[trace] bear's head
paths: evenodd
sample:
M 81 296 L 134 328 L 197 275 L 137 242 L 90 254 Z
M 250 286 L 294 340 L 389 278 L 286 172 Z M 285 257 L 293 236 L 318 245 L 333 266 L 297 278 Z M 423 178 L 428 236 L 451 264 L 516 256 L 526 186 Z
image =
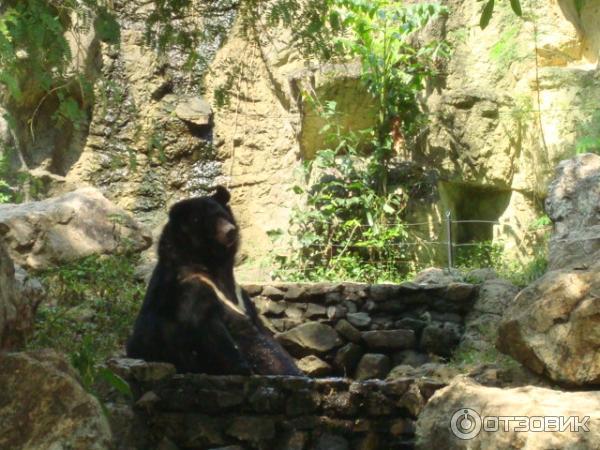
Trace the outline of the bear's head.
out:
M 163 231 L 159 246 L 159 256 L 164 259 L 174 260 L 178 263 L 187 264 L 198 264 L 210 267 L 227 262 L 232 262 L 238 249 L 239 243 L 239 231 L 234 217 L 228 203 L 230 199 L 230 192 L 224 187 L 218 186 L 214 195 L 187 199 L 173 205 L 169 213 L 169 220 Z

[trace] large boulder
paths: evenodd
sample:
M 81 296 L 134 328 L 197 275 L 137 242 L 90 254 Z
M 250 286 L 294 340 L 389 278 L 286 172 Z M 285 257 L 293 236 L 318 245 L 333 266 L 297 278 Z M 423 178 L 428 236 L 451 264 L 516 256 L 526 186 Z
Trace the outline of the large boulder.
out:
M 52 350 L 22 353 L 0 353 L 0 434 L 0 448 L 25 450 L 44 449 L 103 450 L 111 448 L 111 432 L 106 418 L 98 401 L 84 390 L 77 380 L 73 371 L 64 357 Z
M 39 280 L 32 277 L 22 268 L 14 265 L 3 244 L 0 241 L 0 350 L 16 350 L 22 348 L 32 331 L 35 314 L 38 306 L 44 300 L 46 293 Z
M 14 261 L 26 268 L 42 269 L 93 254 L 109 254 L 124 250 L 142 251 L 151 245 L 151 235 L 127 213 L 113 204 L 95 188 L 83 188 L 58 197 L 36 202 L 0 205 L 0 240 L 5 243 Z
M 579 386 L 600 386 L 600 280 L 600 261 L 587 270 L 566 269 L 549 272 L 524 290 L 516 297 L 507 310 L 498 330 L 497 347 L 503 352 L 509 354 L 535 373 L 546 375 L 552 380 L 561 384 Z
M 465 330 L 462 336 L 459 349 L 466 350 L 474 350 L 485 351 L 494 346 L 495 341 L 500 321 L 508 306 L 519 292 L 518 288 L 508 281 L 497 278 L 487 280 L 482 283 L 479 289 L 479 293 L 476 301 L 472 309 L 465 318 Z
M 539 450 L 560 449 L 586 450 L 598 448 L 600 440 L 600 392 L 563 392 L 532 386 L 509 389 L 485 387 L 467 379 L 457 378 L 448 386 L 436 392 L 426 405 L 417 422 L 417 449 L 484 449 L 488 450 L 503 449 Z M 571 417 L 575 417 L 571 423 L 578 431 L 571 431 L 560 432 L 549 427 L 560 420 L 567 420 Z M 539 427 L 544 420 L 540 417 L 548 417 L 548 429 L 553 431 L 541 432 Z M 515 431 L 516 427 L 525 425 L 529 426 L 532 431 Z M 518 422 L 515 419 L 523 417 L 536 418 Z M 578 427 L 583 424 L 589 431 Z M 495 426 L 499 426 L 499 430 L 493 431 Z M 502 416 L 506 419 L 494 419 Z
M 550 268 L 553 269 L 520 293 L 508 307 L 498 332 L 497 346 L 502 351 L 512 356 L 535 373 L 547 375 L 553 381 L 567 385 L 582 386 L 595 386 L 600 385 L 600 275 L 600 155 L 583 154 L 558 164 L 556 179 L 550 185 L 546 208 L 554 224 L 554 232 L 550 240 Z
M 288 331 L 276 335 L 276 339 L 294 355 L 302 357 L 312 353 L 317 353 L 321 354 L 343 344 L 337 333 L 333 328 L 328 325 L 322 323 L 311 321 L 302 324 Z
M 545 208 L 554 225 L 554 231 L 549 243 L 549 269 L 568 268 L 585 268 L 600 260 L 600 156 L 593 154 L 582 154 L 562 162 L 556 168 L 556 177 L 549 187 Z
M 14 265 L 1 242 L 0 245 L 0 350 L 14 348 L 20 339 L 18 335 L 15 331 L 17 320 L 18 299 L 16 287 Z

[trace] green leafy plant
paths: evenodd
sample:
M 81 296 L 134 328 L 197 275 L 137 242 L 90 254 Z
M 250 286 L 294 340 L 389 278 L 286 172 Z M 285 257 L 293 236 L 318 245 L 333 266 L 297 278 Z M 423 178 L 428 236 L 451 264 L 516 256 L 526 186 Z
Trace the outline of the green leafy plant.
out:
M 305 165 L 307 172 L 322 171 L 323 175 L 306 190 L 296 186 L 296 193 L 307 195 L 307 208 L 295 209 L 291 224 L 292 232 L 298 236 L 295 256 L 284 261 L 283 268 L 296 268 L 300 276 L 305 276 L 310 279 L 356 279 L 374 281 L 385 279 L 400 279 L 408 271 L 402 265 L 407 259 L 406 249 L 401 244 L 408 233 L 398 219 L 407 199 L 401 194 L 392 193 L 385 196 L 378 194 L 370 172 L 373 160 L 359 158 L 355 148 L 347 145 L 345 154 L 337 155 L 331 150 L 320 151 L 314 160 Z
M 13 197 L 11 188 L 7 181 L 4 179 L 8 172 L 8 164 L 6 156 L 6 149 L 1 149 L 0 156 L 0 204 L 5 203 L 12 201 Z
M 336 143 L 336 147 L 318 152 L 314 160 L 304 163 L 305 177 L 314 179 L 307 189 L 296 185 L 294 189 L 297 194 L 306 196 L 307 206 L 294 210 L 291 222 L 291 231 L 297 238 L 292 256 L 281 257 L 279 261 L 283 270 L 294 269 L 296 278 L 316 279 L 397 280 L 406 275 L 407 250 L 402 244 L 408 233 L 399 218 L 406 204 L 406 194 L 402 191 L 381 194 L 378 190 L 376 174 L 378 162 L 374 153 L 365 154 L 362 145 L 365 140 L 376 141 L 374 129 L 340 134 L 342 129 L 335 125 L 325 125 L 330 131 L 330 140 Z M 335 102 L 326 102 L 324 113 L 325 117 L 335 115 Z
M 501 72 L 505 72 L 510 66 L 514 62 L 524 57 L 523 53 L 519 46 L 519 36 L 521 29 L 521 23 L 515 23 L 513 24 L 509 24 L 502 32 L 497 42 L 490 48 L 490 60 L 496 64 Z
M 466 244 L 459 244 L 455 249 L 455 263 L 457 267 L 465 269 L 484 268 L 498 268 L 502 266 L 503 245 L 492 241 L 483 241 Z
M 578 137 L 575 144 L 575 154 L 590 153 L 600 154 L 600 111 L 595 111 L 587 122 L 581 124 L 578 128 Z
M 90 391 L 99 379 L 107 382 L 122 393 L 125 388 L 123 384 L 114 374 L 110 374 L 101 366 L 107 357 L 119 352 L 123 347 L 130 330 L 144 293 L 144 284 L 135 281 L 134 270 L 138 257 L 124 254 L 113 256 L 92 256 L 58 267 L 46 270 L 38 274 L 46 288 L 51 302 L 42 304 L 38 310 L 33 337 L 28 344 L 28 348 L 40 348 L 51 347 L 69 354 L 73 365 L 79 372 L 84 386 Z
M 481 12 L 480 21 L 480 28 L 484 29 L 488 26 L 492 16 L 494 9 L 496 0 L 486 0 Z M 523 15 L 520 0 L 509 0 L 511 8 L 516 15 L 520 17 Z M 482 1 L 484 0 L 477 0 Z
M 0 11 L 0 84 L 6 88 L 8 105 L 12 108 L 31 110 L 30 129 L 33 134 L 33 123 L 41 106 L 52 98 L 58 99 L 58 106 L 53 116 L 59 125 L 67 120 L 76 127 L 86 118 L 85 108 L 93 96 L 91 86 L 81 68 L 75 66 L 73 53 L 67 37 L 68 31 L 74 34 L 87 32 L 91 27 L 95 27 L 101 40 L 117 42 L 119 30 L 112 14 L 101 1 L 85 0 L 81 1 L 75 0 L 54 1 L 50 0 L 7 0 Z M 95 16 L 95 22 L 90 20 Z
M 386 0 L 371 1 L 357 0 L 338 0 L 333 3 L 332 14 L 338 15 L 341 28 L 348 32 L 334 41 L 347 58 L 359 58 L 362 66 L 361 77 L 369 92 L 375 99 L 378 109 L 373 150 L 375 175 L 380 193 L 385 194 L 387 187 L 387 164 L 397 144 L 404 145 L 410 137 L 414 136 L 425 120 L 418 106 L 417 95 L 424 87 L 425 81 L 435 74 L 436 64 L 449 56 L 449 48 L 445 41 L 430 40 L 417 46 L 413 41 L 414 35 L 434 19 L 447 12 L 446 8 L 434 3 L 405 4 Z
M 72 365 L 78 373 L 83 387 L 89 392 L 97 396 L 96 387 L 100 382 L 104 382 L 121 394 L 128 397 L 132 397 L 131 389 L 129 385 L 123 378 L 116 374 L 104 365 L 100 365 L 97 359 L 97 355 L 92 337 L 87 334 L 77 348 L 70 353 L 70 361 Z
M 410 271 L 413 249 L 406 242 L 408 233 L 401 219 L 407 200 L 406 190 L 399 186 L 393 189 L 388 186 L 389 162 L 416 132 L 424 121 L 417 103 L 417 95 L 424 87 L 425 81 L 434 74 L 436 63 L 449 54 L 445 42 L 430 41 L 416 47 L 412 42 L 416 33 L 433 19 L 446 12 L 443 7 L 433 4 L 406 5 L 389 1 L 335 0 L 327 17 L 343 32 L 334 39 L 336 50 L 342 58 L 361 60 L 361 78 L 377 105 L 376 125 L 371 129 L 344 131 L 336 121 L 336 102 L 307 97 L 327 123 L 320 132 L 328 137 L 330 148 L 318 152 L 313 160 L 306 162 L 304 168 L 309 188 L 295 187 L 296 193 L 306 197 L 306 207 L 294 210 L 290 229 L 297 238 L 293 255 L 279 258 L 283 269 L 296 271 L 297 276 L 312 279 L 351 279 L 367 281 L 400 280 Z

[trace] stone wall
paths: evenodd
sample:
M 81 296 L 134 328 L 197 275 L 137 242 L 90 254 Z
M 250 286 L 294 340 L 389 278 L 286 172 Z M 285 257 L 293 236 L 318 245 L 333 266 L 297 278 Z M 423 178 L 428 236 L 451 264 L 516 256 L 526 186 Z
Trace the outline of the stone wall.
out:
M 416 367 L 435 359 L 447 359 L 458 344 L 464 331 L 464 318 L 471 309 L 477 294 L 477 286 L 466 283 L 451 283 L 443 285 L 418 284 L 408 282 L 398 285 L 387 284 L 373 285 L 350 283 L 328 283 L 306 284 L 288 283 L 245 286 L 265 320 L 266 326 L 275 333 L 277 338 L 299 362 L 300 367 L 308 374 L 319 376 L 334 374 L 355 377 L 359 379 L 384 378 L 393 366 L 406 364 Z
M 317 379 L 295 377 L 175 375 L 172 365 L 157 363 L 149 364 L 130 360 L 112 361 L 113 368 L 130 381 L 134 389 L 135 409 L 148 427 L 148 446 L 152 448 L 186 449 L 212 449 L 313 450 L 375 450 L 414 449 L 415 420 L 430 396 L 445 385 L 437 381 L 424 378 L 418 380 L 407 378 L 384 382 L 375 380 L 359 382 L 341 378 Z

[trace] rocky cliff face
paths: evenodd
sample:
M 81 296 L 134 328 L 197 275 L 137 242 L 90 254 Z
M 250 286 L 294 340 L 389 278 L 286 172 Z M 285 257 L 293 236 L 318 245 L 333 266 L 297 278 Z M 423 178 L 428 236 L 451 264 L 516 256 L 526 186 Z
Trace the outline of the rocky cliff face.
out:
M 229 184 L 246 243 L 241 252 L 257 267 L 273 246 L 268 231 L 287 228 L 291 207 L 301 201 L 290 189 L 300 179 L 298 169 L 324 142 L 318 131 L 322 124 L 311 107 L 300 100 L 300 91 L 314 91 L 321 100 L 337 100 L 344 127 L 359 129 L 372 123 L 372 111 L 353 67 L 325 67 L 305 62 L 290 43 L 288 33 L 277 29 L 255 36 L 250 43 L 239 36 L 233 11 L 212 16 L 211 23 L 229 31 L 201 51 L 211 66 L 198 65 L 192 73 L 184 72 L 184 56 L 176 51 L 159 56 L 145 44 L 144 25 L 151 10 L 146 2 L 115 2 L 121 27 L 121 44 L 109 45 L 87 35 L 80 60 L 95 83 L 95 100 L 89 112 L 89 123 L 80 130 L 60 130 L 50 125 L 51 105 L 38 113 L 35 144 L 19 132 L 22 159 L 13 165 L 25 164 L 44 194 L 68 190 L 85 183 L 99 187 L 107 197 L 158 231 L 170 204 L 182 198 L 204 193 L 218 183 Z M 427 201 L 412 200 L 409 219 L 431 221 L 430 239 L 443 238 L 442 216 L 450 210 L 455 218 L 497 221 L 501 224 L 467 225 L 455 229 L 459 242 L 488 239 L 504 242 L 509 253 L 518 257 L 530 257 L 531 245 L 538 237 L 529 226 L 541 213 L 549 176 L 557 162 L 592 143 L 600 137 L 600 80 L 597 69 L 600 35 L 596 26 L 600 13 L 592 1 L 585 2 L 578 13 L 573 0 L 524 1 L 527 21 L 514 16 L 505 1 L 498 4 L 490 26 L 482 32 L 478 25 L 481 4 L 474 0 L 444 0 L 451 13 L 430 31 L 447 38 L 454 47 L 453 55 L 439 77 L 423 96 L 423 108 L 430 113 L 430 123 L 420 139 L 420 145 L 404 157 L 427 173 Z M 4 143 L 12 143 L 9 133 L 2 132 Z M 229 101 L 221 104 L 229 87 Z
M 597 104 L 600 97 L 600 81 L 597 70 L 599 38 L 593 24 L 598 12 L 589 1 L 578 14 L 571 0 L 524 3 L 531 17 L 524 21 L 514 16 L 507 4 L 499 4 L 490 26 L 482 32 L 478 25 L 481 4 L 473 0 L 447 0 L 451 12 L 446 20 L 432 28 L 451 42 L 455 52 L 441 75 L 423 97 L 423 108 L 430 113 L 430 123 L 418 147 L 407 157 L 427 173 L 427 201 L 414 200 L 409 207 L 411 219 L 431 221 L 430 238 L 444 238 L 441 219 L 446 211 L 451 211 L 454 219 L 499 221 L 499 225 L 459 225 L 455 231 L 460 243 L 489 238 L 504 243 L 509 256 L 525 259 L 532 256 L 532 247 L 541 237 L 531 229 L 531 223 L 542 214 L 547 185 L 556 164 L 599 136 Z M 316 92 L 322 100 L 335 100 L 343 113 L 342 126 L 358 129 L 369 125 L 372 115 L 354 68 L 329 68 L 302 64 L 282 33 L 274 32 L 275 36 L 261 36 L 253 47 L 231 38 L 217 56 L 218 60 L 236 61 L 252 74 L 249 81 L 240 81 L 240 95 L 226 108 L 217 113 L 216 134 L 224 139 L 219 153 L 224 156 L 234 194 L 234 205 L 239 212 L 247 239 L 262 245 L 245 248 L 248 255 L 261 258 L 271 246 L 266 234 L 269 229 L 285 228 L 294 196 L 288 189 L 294 182 L 294 170 L 322 146 L 323 138 L 318 132 L 321 125 L 313 111 L 299 100 L 298 94 L 301 90 Z
M 586 2 L 580 15 L 576 12 L 572 1 L 526 2 L 524 6 L 528 20 L 522 20 L 514 16 L 507 3 L 499 3 L 490 26 L 484 32 L 478 28 L 479 3 L 472 1 L 446 1 L 451 12 L 444 26 L 446 36 L 455 49 L 443 76 L 431 88 L 423 101 L 431 115 L 431 122 L 423 146 L 414 152 L 413 158 L 426 166 L 435 166 L 439 171 L 439 207 L 451 210 L 458 219 L 481 219 L 498 220 L 501 225 L 490 227 L 489 235 L 506 243 L 507 249 L 517 256 L 526 256 L 533 239 L 529 225 L 541 212 L 547 185 L 555 165 L 585 145 L 586 139 L 597 138 L 598 111 L 597 106 L 600 95 L 600 80 L 597 70 L 597 34 L 589 22 L 598 13 L 591 2 Z M 476 232 L 467 230 L 466 241 Z

